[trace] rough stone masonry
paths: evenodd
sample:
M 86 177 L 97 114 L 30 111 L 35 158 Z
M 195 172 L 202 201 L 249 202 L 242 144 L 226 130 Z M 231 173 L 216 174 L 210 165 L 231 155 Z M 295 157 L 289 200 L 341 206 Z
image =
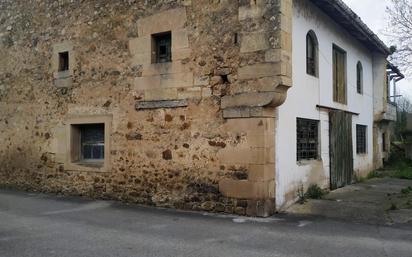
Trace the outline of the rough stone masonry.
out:
M 4 186 L 105 199 L 114 199 L 157 206 L 263 216 L 269 215 L 275 211 L 275 123 L 276 107 L 282 104 L 291 85 L 291 0 L 30 0 L 0 0 L 0 111 L 0 184 Z M 79 129 L 82 124 L 104 124 L 104 161 L 98 165 L 77 162 Z M 166 32 L 171 35 L 171 62 L 155 63 L 154 37 Z

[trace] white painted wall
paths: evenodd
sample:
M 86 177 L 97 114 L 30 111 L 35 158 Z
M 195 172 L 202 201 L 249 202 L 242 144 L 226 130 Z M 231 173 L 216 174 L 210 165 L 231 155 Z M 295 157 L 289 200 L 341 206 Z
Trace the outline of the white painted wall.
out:
M 361 44 L 340 27 L 332 20 L 308 1 L 294 1 L 293 26 L 293 87 L 289 90 L 286 102 L 278 108 L 276 135 L 276 197 L 277 207 L 281 209 L 292 203 L 296 199 L 298 189 L 302 185 L 306 188 L 309 184 L 314 183 L 324 187 L 329 187 L 329 123 L 327 110 L 318 110 L 315 105 L 322 105 L 350 111 L 361 114 L 353 117 L 353 134 L 354 166 L 355 170 L 366 172 L 373 169 L 373 87 L 372 54 Z M 296 117 L 318 120 L 320 121 L 320 145 L 321 161 L 307 161 L 303 163 L 296 163 Z M 348 104 L 344 105 L 333 102 L 332 48 L 334 43 L 347 52 L 347 98 Z M 319 45 L 319 79 L 306 74 L 306 35 L 309 30 L 313 30 L 317 37 Z M 368 154 L 360 156 L 356 154 L 356 124 L 368 125 Z M 356 90 L 356 65 L 359 60 L 363 66 L 363 95 L 358 94 Z

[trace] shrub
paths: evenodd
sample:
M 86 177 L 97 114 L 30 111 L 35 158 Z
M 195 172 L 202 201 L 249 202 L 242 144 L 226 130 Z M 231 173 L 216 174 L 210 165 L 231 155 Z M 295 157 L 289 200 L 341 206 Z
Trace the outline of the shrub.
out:
M 403 194 L 406 195 L 410 193 L 411 191 L 412 193 L 412 188 L 410 187 L 408 187 L 401 190 L 402 195 Z
M 327 192 L 319 187 L 318 185 L 314 184 L 313 184 L 309 186 L 306 193 L 305 192 L 305 197 L 311 199 L 322 199 L 323 197 Z

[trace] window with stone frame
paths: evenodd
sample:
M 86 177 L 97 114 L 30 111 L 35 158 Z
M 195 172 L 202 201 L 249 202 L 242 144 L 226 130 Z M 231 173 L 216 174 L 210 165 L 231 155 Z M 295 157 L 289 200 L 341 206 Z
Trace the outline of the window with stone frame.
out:
M 82 160 L 104 160 L 104 124 L 90 124 L 88 125 L 82 125 L 80 129 L 81 145 L 81 154 Z
M 346 52 L 342 49 L 335 45 L 333 45 L 333 101 L 338 103 L 345 104 L 347 103 L 347 82 L 346 73 L 347 75 L 346 68 Z
M 105 123 L 97 123 L 95 124 L 78 124 L 72 125 L 72 138 L 73 142 L 71 151 L 73 155 L 73 161 L 79 163 L 99 163 L 104 160 L 105 152 Z
M 58 72 L 67 71 L 69 70 L 69 52 L 67 51 L 63 51 L 65 52 L 61 52 L 57 55 L 59 55 Z
M 171 62 L 172 60 L 172 37 L 171 32 L 163 32 L 165 33 L 160 33 L 152 35 L 152 39 L 153 43 L 152 44 L 154 48 L 153 50 L 154 56 L 153 61 L 154 59 L 154 63 L 162 63 Z
M 363 68 L 361 63 L 360 60 L 357 64 L 356 68 L 357 70 L 357 93 L 359 94 L 363 94 Z
M 312 30 L 307 33 L 306 38 L 306 66 L 307 74 L 310 75 L 317 77 L 318 75 L 318 43 L 317 38 L 314 32 Z
M 367 152 L 367 126 L 363 125 L 356 125 L 356 144 L 357 154 L 366 154 Z
M 315 160 L 319 158 L 319 121 L 317 120 L 305 119 L 301 118 L 297 118 L 297 161 L 306 160 Z

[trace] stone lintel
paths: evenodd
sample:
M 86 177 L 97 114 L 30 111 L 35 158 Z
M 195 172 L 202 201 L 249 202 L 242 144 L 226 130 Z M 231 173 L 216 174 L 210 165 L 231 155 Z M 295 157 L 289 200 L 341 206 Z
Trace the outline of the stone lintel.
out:
M 170 108 L 187 107 L 188 105 L 188 101 L 183 99 L 184 100 L 169 100 L 163 101 L 165 100 L 157 101 L 138 101 L 136 104 L 136 110 L 151 109 L 166 108 Z

